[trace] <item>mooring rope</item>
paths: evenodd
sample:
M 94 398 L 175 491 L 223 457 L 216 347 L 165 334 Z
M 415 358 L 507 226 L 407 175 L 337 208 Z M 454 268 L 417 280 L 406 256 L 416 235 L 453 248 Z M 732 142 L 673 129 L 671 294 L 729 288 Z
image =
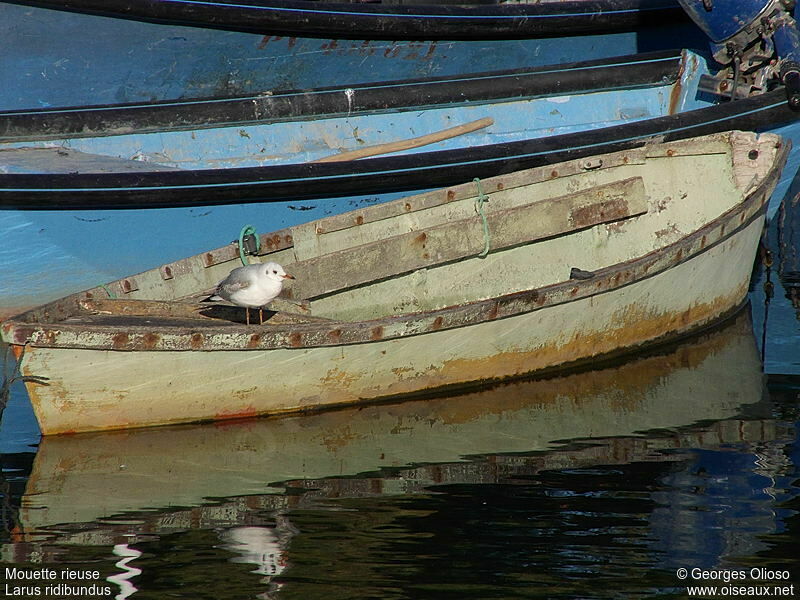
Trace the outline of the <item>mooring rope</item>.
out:
M 480 216 L 482 220 L 484 247 L 483 251 L 477 257 L 484 258 L 488 255 L 490 248 L 491 238 L 487 219 L 483 209 L 484 204 L 489 201 L 489 197 L 483 192 L 482 185 L 480 178 L 475 177 L 473 181 L 476 183 L 478 191 L 478 195 L 475 202 L 476 211 Z
M 251 225 L 246 225 L 241 229 L 238 240 L 240 260 L 245 267 L 250 263 L 246 256 L 244 245 L 244 240 L 246 236 L 252 236 L 255 240 L 255 255 L 260 251 L 260 239 L 256 233 L 256 229 Z

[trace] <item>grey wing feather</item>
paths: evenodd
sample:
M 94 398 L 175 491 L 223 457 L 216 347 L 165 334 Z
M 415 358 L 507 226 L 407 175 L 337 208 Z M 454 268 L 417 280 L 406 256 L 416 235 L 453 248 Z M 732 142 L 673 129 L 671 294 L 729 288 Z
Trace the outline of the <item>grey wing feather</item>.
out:
M 235 269 L 224 279 L 217 284 L 214 295 L 210 296 L 208 300 L 213 301 L 217 301 L 229 299 L 229 296 L 234 293 L 251 285 L 251 280 L 237 276 L 238 274 Z
M 251 282 L 247 280 L 237 280 L 231 281 L 225 280 L 219 284 L 217 290 L 220 291 L 225 291 L 229 293 L 235 292 L 250 287 Z

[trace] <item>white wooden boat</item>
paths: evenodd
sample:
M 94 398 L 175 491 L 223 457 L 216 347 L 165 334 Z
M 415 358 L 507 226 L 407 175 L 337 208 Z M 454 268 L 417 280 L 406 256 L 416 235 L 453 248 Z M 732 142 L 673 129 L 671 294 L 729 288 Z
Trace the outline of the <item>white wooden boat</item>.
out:
M 687 334 L 725 317 L 744 303 L 767 204 L 790 146 L 773 134 L 729 132 L 611 153 L 467 183 L 337 215 L 261 236 L 260 261 L 278 261 L 296 280 L 264 325 L 244 325 L 244 309 L 198 302 L 241 260 L 237 243 L 63 298 L 3 322 L 2 333 L 20 360 L 33 406 L 44 434 L 146 426 L 302 411 L 358 402 L 387 399 L 574 366 Z

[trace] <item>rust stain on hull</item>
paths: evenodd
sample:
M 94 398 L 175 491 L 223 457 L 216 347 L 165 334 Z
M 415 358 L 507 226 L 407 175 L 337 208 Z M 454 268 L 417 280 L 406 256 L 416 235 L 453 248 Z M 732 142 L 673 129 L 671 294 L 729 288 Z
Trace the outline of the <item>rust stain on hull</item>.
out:
M 398 380 L 386 388 L 384 393 L 363 396 L 357 400 L 378 400 L 398 396 L 410 396 L 441 391 L 450 388 L 467 388 L 472 386 L 509 380 L 534 374 L 543 374 L 576 368 L 592 363 L 630 354 L 637 349 L 677 339 L 697 330 L 710 325 L 739 308 L 748 289 L 745 284 L 732 295 L 718 298 L 709 303 L 696 305 L 686 310 L 675 313 L 654 314 L 631 306 L 620 312 L 606 330 L 588 335 L 578 335 L 565 344 L 550 344 L 528 351 L 504 351 L 487 358 L 473 359 L 452 359 L 444 362 L 441 368 L 417 373 L 412 377 Z M 346 396 L 343 390 L 331 390 L 332 394 Z
M 731 297 L 719 298 L 712 303 L 698 305 L 677 313 L 654 314 L 639 310 L 634 306 L 622 310 L 615 320 L 617 325 L 595 334 L 577 336 L 567 344 L 546 346 L 529 353 L 504 353 L 491 359 L 487 370 L 475 362 L 456 359 L 448 362 L 441 372 L 446 379 L 453 379 L 459 373 L 482 371 L 489 375 L 488 379 L 492 379 L 491 373 L 504 372 L 511 377 L 555 367 L 566 368 L 624 353 L 629 353 L 642 346 L 683 336 L 695 329 L 705 326 L 739 306 L 747 288 L 739 290 Z
M 548 376 L 540 375 L 533 382 L 505 383 L 487 390 L 460 397 L 457 403 L 434 399 L 430 399 L 420 403 L 420 407 L 430 405 L 430 410 L 447 424 L 460 424 L 485 416 L 488 411 L 498 413 L 533 405 L 542 406 L 572 398 L 574 403 L 603 394 L 619 398 L 619 408 L 635 410 L 648 390 L 674 372 L 684 369 L 694 370 L 730 343 L 730 336 L 721 336 L 712 332 L 687 345 L 682 345 L 666 353 L 660 353 L 657 347 L 644 356 L 618 365 L 602 365 L 603 369 Z M 744 336 L 748 333 L 749 317 L 743 310 L 730 325 L 733 331 L 729 334 Z M 506 387 L 516 385 L 525 386 L 524 393 L 506 393 Z

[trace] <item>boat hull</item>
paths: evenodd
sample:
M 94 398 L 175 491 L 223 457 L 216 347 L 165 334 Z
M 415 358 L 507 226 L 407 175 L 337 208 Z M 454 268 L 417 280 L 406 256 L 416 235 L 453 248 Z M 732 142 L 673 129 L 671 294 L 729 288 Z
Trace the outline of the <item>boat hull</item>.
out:
M 740 307 L 745 299 L 769 199 L 789 149 L 774 137 L 731 133 L 562 164 L 556 169 L 535 169 L 485 181 L 490 197 L 491 253 L 484 259 L 472 254 L 482 235 L 470 201 L 484 193 L 472 183 L 296 227 L 267 253 L 298 277 L 292 292 L 311 301 L 315 316 L 258 326 L 235 325 L 230 316 L 195 313 L 186 297 L 205 288 L 236 259 L 230 248 L 187 259 L 38 308 L 2 326 L 5 339 L 17 349 L 34 409 L 44 434 L 146 426 L 315 410 L 358 402 L 387 400 L 583 365 L 682 336 L 712 324 Z M 571 265 L 591 269 L 588 275 L 569 275 Z M 114 292 L 131 298 L 102 301 L 103 294 Z
M 685 22 L 689 19 L 676 2 L 669 0 L 612 0 L 506 3 L 481 2 L 465 5 L 447 2 L 415 3 L 373 3 L 367 6 L 356 3 L 308 2 L 301 0 L 273 0 L 265 2 L 170 0 L 17 0 L 23 4 L 130 19 L 254 33 L 328 38 L 333 37 L 368 40 L 517 39 L 560 36 L 565 30 L 577 33 L 632 31 Z
M 4 3 L 0 3 L 0 36 L 4 41 L 4 51 L 0 58 L 0 72 L 9 74 L 0 93 L 0 110 L 79 106 L 266 93 L 271 90 L 306 89 L 338 84 L 368 82 L 572 62 L 674 47 L 674 39 L 693 40 L 699 48 L 706 38 L 694 25 L 682 23 L 672 26 L 659 25 L 638 33 L 635 26 L 624 31 L 586 33 L 524 40 L 418 41 L 396 36 L 385 42 L 368 36 L 358 40 L 346 40 L 332 34 L 316 40 L 301 33 L 293 35 L 242 33 L 101 16 Z
M 740 414 L 742 406 L 759 401 L 763 384 L 758 353 L 747 312 L 743 310 L 730 324 L 679 346 L 597 371 L 505 384 L 463 395 L 325 412 L 320 414 L 193 427 L 173 427 L 72 436 L 47 436 L 40 442 L 20 515 L 27 536 L 35 537 L 37 529 L 69 523 L 89 523 L 115 515 L 176 506 L 199 506 L 211 498 L 281 492 L 286 481 L 315 480 L 314 490 L 333 485 L 326 478 L 372 472 L 379 468 L 410 469 L 402 475 L 403 485 L 419 489 L 436 482 L 464 482 L 462 469 L 441 469 L 442 463 L 458 464 L 465 455 L 500 454 L 537 453 L 535 459 L 540 469 L 615 460 L 633 454 L 652 458 L 655 450 L 684 445 L 692 422 L 725 420 Z M 705 437 L 730 443 L 772 432 L 736 421 L 717 425 L 718 436 Z M 629 436 L 637 431 L 679 429 L 682 436 L 631 443 Z M 611 445 L 579 449 L 567 445 L 545 458 L 561 440 L 590 437 Z M 387 482 L 381 487 L 369 480 L 370 493 L 398 494 L 397 482 Z M 176 472 L 174 462 L 162 459 L 167 454 L 189 457 Z M 703 402 L 697 403 L 697 389 L 706 390 Z M 119 491 L 110 498 L 102 492 L 109 488 Z
M 208 352 L 122 352 L 76 349 L 27 348 L 22 372 L 32 377 L 45 371 L 59 374 L 46 386 L 30 385 L 30 397 L 44 434 L 248 417 L 313 409 L 435 390 L 475 382 L 508 378 L 613 354 L 683 335 L 708 325 L 739 307 L 746 297 L 752 265 L 764 223 L 762 214 L 719 244 L 657 275 L 614 291 L 501 320 L 407 338 L 366 344 L 291 350 Z

